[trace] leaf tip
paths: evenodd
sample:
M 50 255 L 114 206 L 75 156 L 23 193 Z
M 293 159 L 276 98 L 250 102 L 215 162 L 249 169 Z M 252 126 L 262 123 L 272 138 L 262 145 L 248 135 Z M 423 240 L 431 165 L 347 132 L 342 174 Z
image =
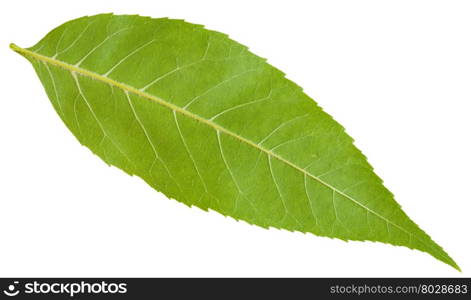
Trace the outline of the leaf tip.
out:
M 461 269 L 455 261 L 442 249 L 441 250 L 443 251 L 444 255 L 445 256 L 441 257 L 434 256 L 446 264 L 450 266 L 456 270 L 461 273 L 462 271 Z
M 451 262 L 449 265 L 459 272 L 462 273 L 462 270 L 461 269 L 456 262 L 452 260 L 452 264 Z

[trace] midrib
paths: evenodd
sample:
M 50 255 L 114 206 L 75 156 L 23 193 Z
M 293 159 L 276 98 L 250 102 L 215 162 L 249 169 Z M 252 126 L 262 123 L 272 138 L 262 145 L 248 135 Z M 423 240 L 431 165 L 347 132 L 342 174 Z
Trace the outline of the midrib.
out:
M 174 111 L 190 118 L 198 121 L 221 132 L 239 140 L 284 163 L 313 179 L 337 193 L 352 201 L 354 203 L 388 223 L 396 227 L 411 236 L 415 236 L 417 240 L 421 241 L 425 246 L 430 247 L 430 243 L 424 241 L 419 237 L 414 235 L 409 231 L 400 226 L 359 202 L 347 194 L 341 191 L 324 181 L 288 160 L 267 149 L 207 119 L 201 117 L 176 105 L 165 101 L 160 98 L 110 78 L 82 68 L 42 55 L 20 47 L 14 44 L 10 44 L 11 49 L 23 55 L 27 55 L 39 60 L 65 69 L 97 80 L 119 88 L 123 90 L 153 101 Z

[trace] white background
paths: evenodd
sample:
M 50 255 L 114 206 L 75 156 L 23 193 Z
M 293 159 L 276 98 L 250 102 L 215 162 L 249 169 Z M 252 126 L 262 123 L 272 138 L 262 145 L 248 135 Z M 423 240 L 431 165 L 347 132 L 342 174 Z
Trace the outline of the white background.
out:
M 0 276 L 471 276 L 470 210 L 471 146 L 470 138 L 471 120 L 471 2 L 467 1 L 172 1 L 0 1 L 0 234 Z M 30 64 L 7 47 L 11 41 L 28 48 L 55 27 L 73 18 L 103 12 L 181 18 L 228 34 L 282 70 L 346 128 L 409 216 L 449 253 L 463 269 L 461 273 L 421 252 L 379 243 L 342 241 L 272 229 L 266 230 L 169 200 L 136 177 L 130 177 L 116 168 L 110 168 L 74 139 L 57 116 Z

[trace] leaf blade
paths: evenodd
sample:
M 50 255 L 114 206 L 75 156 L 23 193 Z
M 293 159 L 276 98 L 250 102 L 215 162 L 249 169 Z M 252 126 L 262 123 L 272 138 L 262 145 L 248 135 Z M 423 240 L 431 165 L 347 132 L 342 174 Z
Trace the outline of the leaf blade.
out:
M 456 263 L 424 232 L 406 216 L 340 125 L 318 107 L 298 86 L 284 78 L 284 74 L 224 35 L 178 20 L 154 19 L 132 16 L 99 15 L 69 22 L 61 26 L 29 50 L 13 46 L 14 50 L 28 57 L 35 67 L 56 109 L 66 124 L 81 142 L 106 161 L 142 178 L 157 190 L 184 203 L 206 209 L 211 208 L 223 214 L 265 227 L 270 226 L 350 240 L 366 240 L 379 241 L 421 250 L 458 269 Z M 65 95 L 69 116 L 65 117 L 58 103 L 58 88 Z M 70 73 L 69 83 L 55 83 L 54 78 L 66 77 Z M 92 40 L 82 40 L 88 30 L 96 33 Z M 152 54 L 159 53 L 159 59 L 142 62 Z M 83 32 L 75 38 L 67 36 L 67 32 Z M 116 117 L 109 117 L 112 106 Z M 88 126 L 86 130 L 80 129 L 80 123 Z M 64 35 L 69 44 L 63 47 Z M 163 36 L 156 40 L 156 31 Z M 197 139 L 204 138 L 205 144 Z

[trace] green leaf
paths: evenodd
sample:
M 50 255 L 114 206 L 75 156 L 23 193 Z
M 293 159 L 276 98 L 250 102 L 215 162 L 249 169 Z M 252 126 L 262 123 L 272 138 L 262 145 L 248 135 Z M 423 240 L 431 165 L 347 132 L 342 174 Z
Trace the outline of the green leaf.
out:
M 459 270 L 453 259 L 406 215 L 344 130 L 294 83 L 285 78 L 284 74 L 225 35 L 181 20 L 155 19 L 139 16 L 103 14 L 69 21 L 53 30 L 35 46 L 25 49 L 12 44 L 11 48 L 25 57 L 32 63 L 57 113 L 76 138 L 107 163 L 118 167 L 130 174 L 139 176 L 155 189 L 187 205 L 216 211 L 224 215 L 264 227 L 273 227 L 345 240 L 376 241 L 421 250 Z

